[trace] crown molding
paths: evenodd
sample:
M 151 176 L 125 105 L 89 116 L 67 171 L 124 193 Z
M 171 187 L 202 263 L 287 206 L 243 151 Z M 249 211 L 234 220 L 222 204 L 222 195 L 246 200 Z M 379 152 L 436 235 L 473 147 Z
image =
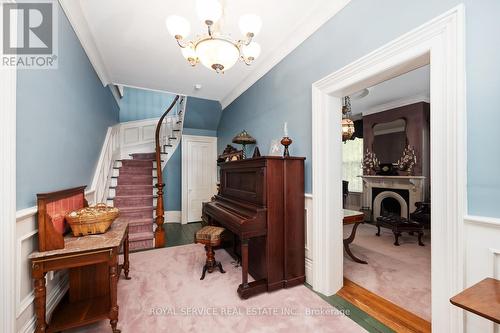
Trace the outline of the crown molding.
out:
M 79 1 L 73 0 L 58 0 L 61 6 L 75 32 L 86 54 L 103 85 L 106 86 L 111 83 L 106 67 L 91 33 Z
M 385 111 L 412 104 L 422 102 L 430 103 L 430 96 L 427 94 L 419 94 L 409 97 L 401 98 L 390 102 L 374 106 L 370 108 L 365 111 L 361 112 L 362 116 L 365 116 Z
M 254 67 L 250 74 L 244 78 L 242 82 L 237 85 L 233 90 L 220 101 L 223 110 L 242 94 L 296 48 L 301 44 L 324 24 L 346 6 L 351 0 L 339 0 L 335 1 L 330 1 L 329 5 L 322 4 L 321 10 L 318 10 L 305 17 L 297 26 L 295 30 L 290 33 L 272 52 L 261 59 L 261 62 L 252 64 Z

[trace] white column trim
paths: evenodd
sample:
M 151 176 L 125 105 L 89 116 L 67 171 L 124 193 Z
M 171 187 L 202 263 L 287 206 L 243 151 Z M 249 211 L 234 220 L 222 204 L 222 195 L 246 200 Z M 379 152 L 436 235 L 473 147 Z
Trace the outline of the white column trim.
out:
M 341 156 L 340 122 L 341 118 L 341 97 L 431 63 L 431 154 L 432 192 L 433 204 L 432 219 L 438 223 L 432 223 L 432 331 L 437 332 L 463 332 L 463 312 L 450 304 L 449 298 L 463 289 L 464 283 L 463 217 L 466 213 L 466 153 L 465 48 L 464 5 L 459 5 L 451 10 L 316 82 L 312 85 L 312 137 L 313 222 L 313 289 L 328 295 L 336 293 L 343 286 L 342 213 L 340 160 Z M 338 140 L 331 141 L 331 133 L 339 133 Z
M 0 159 L 3 163 L 0 175 L 0 222 L 1 226 L 0 239 L 0 330 L 2 332 L 15 332 L 15 293 L 12 291 L 16 290 L 15 281 L 15 244 L 16 236 L 15 232 L 16 222 L 16 94 L 17 72 L 15 67 L 0 69 L 0 122 L 2 129 L 0 132 Z M 2 1 L 2 3 L 15 1 Z M 0 34 L 3 30 L 0 26 Z

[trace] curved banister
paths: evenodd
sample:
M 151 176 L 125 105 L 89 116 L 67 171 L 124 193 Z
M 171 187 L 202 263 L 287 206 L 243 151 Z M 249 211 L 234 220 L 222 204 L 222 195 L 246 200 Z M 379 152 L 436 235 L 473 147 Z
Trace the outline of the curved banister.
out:
M 180 97 L 181 96 L 177 95 L 169 107 L 160 118 L 157 124 L 155 134 L 155 154 L 157 177 L 157 184 L 155 185 L 157 189 L 157 195 L 156 216 L 155 221 L 156 225 L 155 236 L 155 247 L 164 247 L 165 243 L 165 232 L 163 227 L 164 221 L 164 214 L 163 191 L 164 186 L 162 174 L 162 154 L 160 142 L 160 133 L 163 122 L 168 113 L 173 109 Z

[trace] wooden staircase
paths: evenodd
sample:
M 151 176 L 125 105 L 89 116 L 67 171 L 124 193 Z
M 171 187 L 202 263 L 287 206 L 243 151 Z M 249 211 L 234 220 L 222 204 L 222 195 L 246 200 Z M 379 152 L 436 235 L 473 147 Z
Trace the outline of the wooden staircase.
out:
M 151 147 L 154 152 L 129 153 L 130 158 L 115 160 L 114 162 L 107 201 L 108 205 L 120 208 L 120 216 L 129 222 L 129 246 L 131 251 L 148 249 L 165 246 L 165 235 L 163 227 L 164 220 L 163 189 L 165 185 L 162 179 L 162 170 L 180 142 L 182 131 L 182 123 L 185 104 L 185 98 L 177 96 L 170 106 L 159 120 L 156 128 L 155 147 Z M 180 99 L 177 114 L 170 117 L 166 117 Z

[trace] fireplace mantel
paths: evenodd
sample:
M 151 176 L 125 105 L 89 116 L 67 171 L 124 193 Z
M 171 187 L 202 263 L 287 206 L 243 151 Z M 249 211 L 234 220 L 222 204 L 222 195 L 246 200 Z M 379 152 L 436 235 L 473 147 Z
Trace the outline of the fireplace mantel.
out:
M 380 207 L 381 199 L 390 195 L 402 203 L 401 216 L 408 218 L 410 213 L 412 213 L 416 208 L 415 203 L 424 200 L 424 185 L 426 176 L 394 176 L 372 175 L 358 176 L 363 179 L 363 197 L 362 204 L 364 208 L 371 209 L 374 221 L 380 214 Z M 409 198 L 406 206 L 400 201 L 404 199 L 393 190 L 407 190 Z M 384 191 L 380 193 L 374 198 L 373 193 L 374 188 L 384 189 Z

